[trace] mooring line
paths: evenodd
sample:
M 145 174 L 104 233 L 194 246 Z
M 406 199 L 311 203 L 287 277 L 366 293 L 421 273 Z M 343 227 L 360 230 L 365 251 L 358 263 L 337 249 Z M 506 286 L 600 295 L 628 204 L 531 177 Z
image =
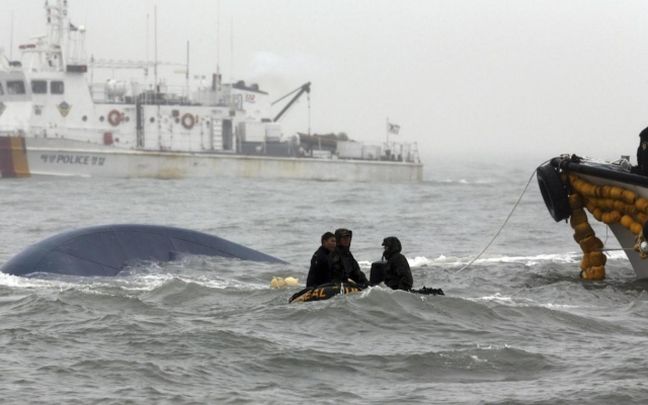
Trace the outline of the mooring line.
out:
M 494 242 L 497 238 L 508 222 L 517 208 L 528 188 L 531 182 L 536 174 L 537 169 L 542 166 L 549 162 L 551 160 L 547 160 L 535 168 L 532 173 L 524 188 L 504 221 L 497 231 L 485 247 L 481 251 L 478 255 L 477 255 L 465 265 L 457 271 L 457 273 L 462 271 L 470 266 L 485 253 L 488 249 Z

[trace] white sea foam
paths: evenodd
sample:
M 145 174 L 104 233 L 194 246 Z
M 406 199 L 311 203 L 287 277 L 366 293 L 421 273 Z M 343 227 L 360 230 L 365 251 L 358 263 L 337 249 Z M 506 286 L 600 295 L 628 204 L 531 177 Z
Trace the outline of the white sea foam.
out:
M 470 358 L 476 362 L 479 363 L 486 363 L 489 361 L 486 359 L 482 359 L 480 358 L 476 355 L 470 355 Z
M 492 295 L 488 296 L 481 297 L 480 300 L 486 301 L 490 301 L 501 302 L 509 303 L 513 302 L 513 301 L 512 297 L 508 296 L 504 296 L 499 293 L 499 292 Z
M 34 278 L 29 278 L 18 276 L 2 273 L 0 273 L 0 285 L 15 288 L 23 288 L 27 289 L 34 288 L 57 288 L 64 289 L 72 285 L 68 282 L 57 280 L 50 280 Z
M 567 263 L 576 263 L 580 261 L 582 257 L 582 252 L 570 252 L 558 254 L 542 254 L 531 256 L 495 256 L 476 259 L 475 263 L 520 263 L 529 266 L 533 266 L 544 262 Z M 449 257 L 441 255 L 436 258 L 429 258 L 422 256 L 417 256 L 412 259 L 408 259 L 409 267 L 444 266 L 460 266 L 468 263 L 473 258 L 467 258 Z M 608 260 L 613 260 L 626 259 L 626 254 L 622 251 L 605 251 Z
M 270 288 L 269 282 L 267 285 L 256 282 L 246 282 L 234 279 L 218 278 L 210 278 L 202 276 L 194 277 L 169 273 L 154 274 L 138 275 L 124 280 L 120 288 L 127 291 L 152 291 L 173 280 L 177 280 L 183 283 L 189 284 L 193 284 L 212 289 L 225 289 L 234 288 L 232 289 L 259 290 Z
M 65 290 L 72 289 L 91 294 L 105 294 L 105 288 L 116 287 L 127 292 L 147 292 L 156 290 L 165 284 L 175 279 L 187 284 L 191 283 L 213 289 L 226 289 L 231 288 L 236 289 L 257 290 L 268 289 L 269 285 L 256 282 L 246 282 L 233 279 L 181 276 L 171 273 L 139 274 L 122 277 L 117 276 L 113 278 L 90 278 L 82 277 L 70 280 L 30 278 L 0 273 L 0 286 L 4 286 L 19 289 L 48 289 Z

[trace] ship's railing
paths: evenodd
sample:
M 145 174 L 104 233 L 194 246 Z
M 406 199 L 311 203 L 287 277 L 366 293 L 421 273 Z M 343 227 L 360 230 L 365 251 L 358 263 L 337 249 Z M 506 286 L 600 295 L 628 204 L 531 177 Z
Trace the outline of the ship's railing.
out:
M 383 144 L 383 155 L 382 160 L 401 161 L 412 163 L 420 163 L 420 160 L 418 152 L 418 146 L 416 142 L 409 143 L 405 142 L 391 142 Z
M 360 142 L 350 139 L 344 134 L 318 134 L 312 135 L 310 134 L 298 133 L 299 150 L 299 155 L 305 157 L 312 157 L 322 159 L 330 159 L 390 161 L 414 163 L 420 163 L 418 152 L 418 147 L 416 143 L 396 142 L 393 141 L 380 144 L 375 144 Z
M 117 82 L 111 83 L 108 82 L 104 83 L 92 83 L 89 87 L 92 99 L 96 103 L 113 103 L 134 104 L 138 101 L 144 104 L 171 104 L 190 105 L 195 104 L 191 99 L 189 89 L 185 86 L 160 86 L 158 93 L 154 90 L 152 85 L 148 85 L 140 83 L 133 83 Z
M 120 104 L 134 104 L 137 102 L 144 104 L 183 105 L 205 105 L 223 107 L 227 107 L 240 110 L 241 106 L 233 106 L 228 95 L 216 94 L 203 91 L 199 91 L 191 93 L 186 86 L 165 86 L 161 88 L 159 93 L 156 93 L 151 86 L 145 86 L 132 83 L 129 89 L 124 82 L 114 86 L 109 86 L 105 83 L 93 83 L 89 88 L 93 101 L 99 104 L 113 103 Z
M 364 145 L 374 152 L 366 153 L 363 147 L 363 155 L 358 159 L 365 160 L 393 161 L 395 162 L 420 163 L 420 161 L 416 144 L 417 143 L 400 143 L 390 142 L 389 144 L 377 145 Z

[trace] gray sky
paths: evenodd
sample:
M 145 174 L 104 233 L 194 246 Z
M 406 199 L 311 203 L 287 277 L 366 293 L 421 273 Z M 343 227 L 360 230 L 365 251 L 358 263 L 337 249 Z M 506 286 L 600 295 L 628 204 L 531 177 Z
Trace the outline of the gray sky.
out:
M 208 74 L 215 69 L 220 41 L 220 66 L 225 78 L 258 83 L 276 98 L 308 81 L 312 81 L 311 118 L 313 132 L 346 132 L 355 139 L 378 143 L 385 139 L 385 118 L 401 125 L 401 140 L 418 142 L 424 161 L 440 155 L 504 159 L 514 156 L 543 160 L 561 153 L 575 153 L 610 160 L 627 153 L 635 159 L 639 131 L 648 125 L 648 1 L 551 0 L 469 1 L 465 0 L 411 1 L 379 0 L 220 0 L 220 31 L 217 27 L 219 2 L 204 0 L 69 0 L 72 21 L 87 27 L 87 52 L 101 58 L 144 60 L 146 56 L 146 14 L 150 14 L 150 29 L 152 33 L 154 4 L 158 9 L 159 60 L 184 62 L 186 40 L 191 42 L 192 71 Z M 1 0 L 0 43 L 8 50 L 10 41 L 10 14 L 14 12 L 14 46 L 43 32 L 43 0 Z M 284 124 L 288 131 L 307 131 L 307 105 L 304 98 L 286 117 Z

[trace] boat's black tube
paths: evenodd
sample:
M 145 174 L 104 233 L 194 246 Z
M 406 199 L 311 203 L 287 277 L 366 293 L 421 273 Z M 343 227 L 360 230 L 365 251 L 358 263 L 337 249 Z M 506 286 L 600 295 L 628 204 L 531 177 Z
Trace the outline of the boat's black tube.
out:
M 558 157 L 552 159 L 550 164 L 555 167 L 570 172 L 574 172 L 584 174 L 635 185 L 644 187 L 648 187 L 648 176 L 623 171 L 619 166 L 612 164 L 585 162 L 575 155 L 570 158 L 562 158 Z

